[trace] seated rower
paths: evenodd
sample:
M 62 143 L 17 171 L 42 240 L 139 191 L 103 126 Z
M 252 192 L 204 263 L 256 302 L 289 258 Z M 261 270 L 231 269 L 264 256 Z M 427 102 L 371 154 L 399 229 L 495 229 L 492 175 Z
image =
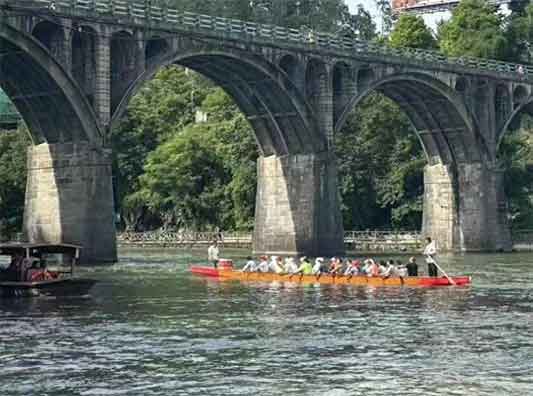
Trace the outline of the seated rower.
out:
M 418 275 L 418 264 L 416 263 L 416 259 L 415 257 L 411 257 L 406 267 L 407 267 L 407 272 L 409 277 L 417 277 Z
M 308 275 L 312 275 L 313 273 L 313 267 L 309 261 L 308 261 L 305 257 L 300 260 L 301 264 L 300 265 L 295 273 L 296 274 Z
M 403 277 L 407 277 L 408 275 L 407 267 L 405 265 L 404 266 L 400 260 L 397 260 L 396 262 L 397 276 L 403 278 Z
M 332 257 L 330 261 L 329 273 L 333 275 L 337 275 L 341 273 L 342 269 L 342 263 L 340 259 L 336 257 Z
M 258 273 L 259 272 L 263 272 L 264 273 L 269 272 L 269 265 L 267 256 L 261 256 L 260 259 L 261 260 L 257 268 Z
M 381 268 L 380 273 L 383 278 L 395 277 L 397 276 L 397 272 L 392 260 L 388 260 L 385 264 L 384 267 Z
M 360 264 L 361 264 L 359 260 L 352 260 L 347 266 L 347 267 L 344 273 L 345 276 L 356 276 L 360 274 L 361 268 Z
M 297 272 L 298 271 L 298 267 L 294 261 L 295 260 L 291 257 L 287 257 L 285 261 L 284 272 L 288 274 L 293 274 Z M 300 263 L 303 263 L 306 259 L 306 257 L 302 257 L 300 260 Z
M 283 261 L 282 257 L 278 256 L 272 256 L 271 259 L 269 270 L 271 272 L 273 272 L 277 274 L 281 274 L 284 272 Z
M 325 258 L 320 257 L 316 259 L 315 262 L 314 266 L 312 268 L 312 274 L 315 275 L 320 275 L 323 273 L 324 259 Z
M 368 263 L 367 264 L 367 268 L 366 270 L 367 276 L 372 277 L 378 277 L 380 272 L 380 268 L 378 264 L 372 259 L 367 259 Z
M 241 271 L 242 272 L 253 272 L 257 271 L 257 266 L 255 262 L 250 255 L 248 258 L 247 256 L 247 262 L 246 264 Z

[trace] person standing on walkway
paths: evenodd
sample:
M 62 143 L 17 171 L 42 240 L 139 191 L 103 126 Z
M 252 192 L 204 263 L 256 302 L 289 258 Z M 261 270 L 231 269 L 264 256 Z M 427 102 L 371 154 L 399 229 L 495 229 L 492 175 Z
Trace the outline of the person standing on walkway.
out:
M 215 240 L 209 247 L 208 250 L 208 260 L 213 263 L 214 268 L 218 268 L 219 254 L 218 241 Z
M 427 244 L 424 250 L 424 255 L 426 258 L 426 262 L 428 265 L 428 275 L 431 277 L 438 277 L 438 270 L 435 264 L 435 259 L 437 252 L 436 248 L 436 244 L 429 236 L 425 239 Z

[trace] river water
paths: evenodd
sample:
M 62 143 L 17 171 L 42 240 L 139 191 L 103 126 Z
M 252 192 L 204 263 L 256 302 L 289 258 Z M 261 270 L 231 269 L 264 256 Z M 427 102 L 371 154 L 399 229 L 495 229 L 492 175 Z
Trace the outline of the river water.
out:
M 131 250 L 121 252 L 120 262 L 116 266 L 81 269 L 83 275 L 100 279 L 88 298 L 41 298 L 0 301 L 0 395 L 217 395 L 425 395 L 533 395 L 533 254 L 443 256 L 440 261 L 450 272 L 471 274 L 474 278 L 473 287 L 436 289 L 382 288 L 221 282 L 196 278 L 187 273 L 188 263 L 201 261 L 202 257 L 176 251 L 163 252 Z

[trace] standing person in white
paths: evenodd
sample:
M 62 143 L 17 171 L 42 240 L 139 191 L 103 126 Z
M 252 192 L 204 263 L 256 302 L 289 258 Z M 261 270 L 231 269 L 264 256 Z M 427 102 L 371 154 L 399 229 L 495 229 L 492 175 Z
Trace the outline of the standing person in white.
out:
M 437 253 L 435 240 L 433 242 L 429 236 L 426 239 L 427 244 L 425 248 L 423 253 L 426 258 L 426 262 L 428 265 L 428 275 L 431 277 L 438 277 L 438 270 L 435 264 L 435 258 Z
M 218 242 L 213 240 L 213 243 L 209 246 L 208 251 L 208 260 L 213 263 L 214 268 L 218 268 L 219 254 Z

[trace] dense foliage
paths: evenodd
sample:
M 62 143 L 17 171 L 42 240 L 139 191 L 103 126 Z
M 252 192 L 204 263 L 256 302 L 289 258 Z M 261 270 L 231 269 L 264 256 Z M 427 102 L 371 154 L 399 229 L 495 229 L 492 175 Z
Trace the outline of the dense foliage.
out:
M 221 229 L 250 229 L 253 223 L 256 183 L 256 161 L 258 154 L 251 127 L 229 96 L 206 79 L 189 70 L 174 66 L 159 71 L 155 78 L 144 86 L 130 104 L 127 115 L 119 127 L 112 132 L 111 141 L 114 154 L 116 204 L 124 229 L 141 230 L 158 228 Z M 531 40 L 533 36 L 533 5 L 520 8 L 507 17 L 502 16 L 482 0 L 463 0 L 449 21 L 441 24 L 436 38 L 420 17 L 404 15 L 393 26 L 389 0 L 375 0 L 383 15 L 382 31 L 390 34 L 378 36 L 370 14 L 361 7 L 351 16 L 343 0 L 233 0 L 217 1 L 170 0 L 167 4 L 192 11 L 278 24 L 291 27 L 307 27 L 380 42 L 395 47 L 438 49 L 451 56 L 480 56 L 525 62 L 531 61 Z M 343 129 L 335 138 L 339 169 L 339 185 L 345 229 L 404 228 L 420 228 L 422 213 L 423 171 L 426 161 L 418 139 L 405 115 L 393 101 L 375 92 L 366 98 L 350 113 Z M 506 187 L 515 226 L 533 227 L 533 144 L 529 119 L 504 136 L 499 157 L 506 170 Z M 25 185 L 25 146 L 29 143 L 26 133 L 0 133 L 0 175 L 3 182 L 0 188 L 0 233 L 20 229 Z
M 491 5 L 486 0 L 464 0 L 454 9 L 452 18 L 446 23 L 441 25 L 439 31 L 440 47 L 443 53 L 449 56 L 457 57 L 464 56 L 469 56 L 499 59 L 505 59 L 508 43 L 507 36 L 503 28 L 503 16 L 497 10 L 495 6 Z
M 21 223 L 24 205 L 24 198 L 26 183 L 26 149 L 30 142 L 28 135 L 21 127 L 18 131 L 0 131 L 0 179 L 2 182 L 0 184 L 0 238 L 8 236 L 20 230 Z

